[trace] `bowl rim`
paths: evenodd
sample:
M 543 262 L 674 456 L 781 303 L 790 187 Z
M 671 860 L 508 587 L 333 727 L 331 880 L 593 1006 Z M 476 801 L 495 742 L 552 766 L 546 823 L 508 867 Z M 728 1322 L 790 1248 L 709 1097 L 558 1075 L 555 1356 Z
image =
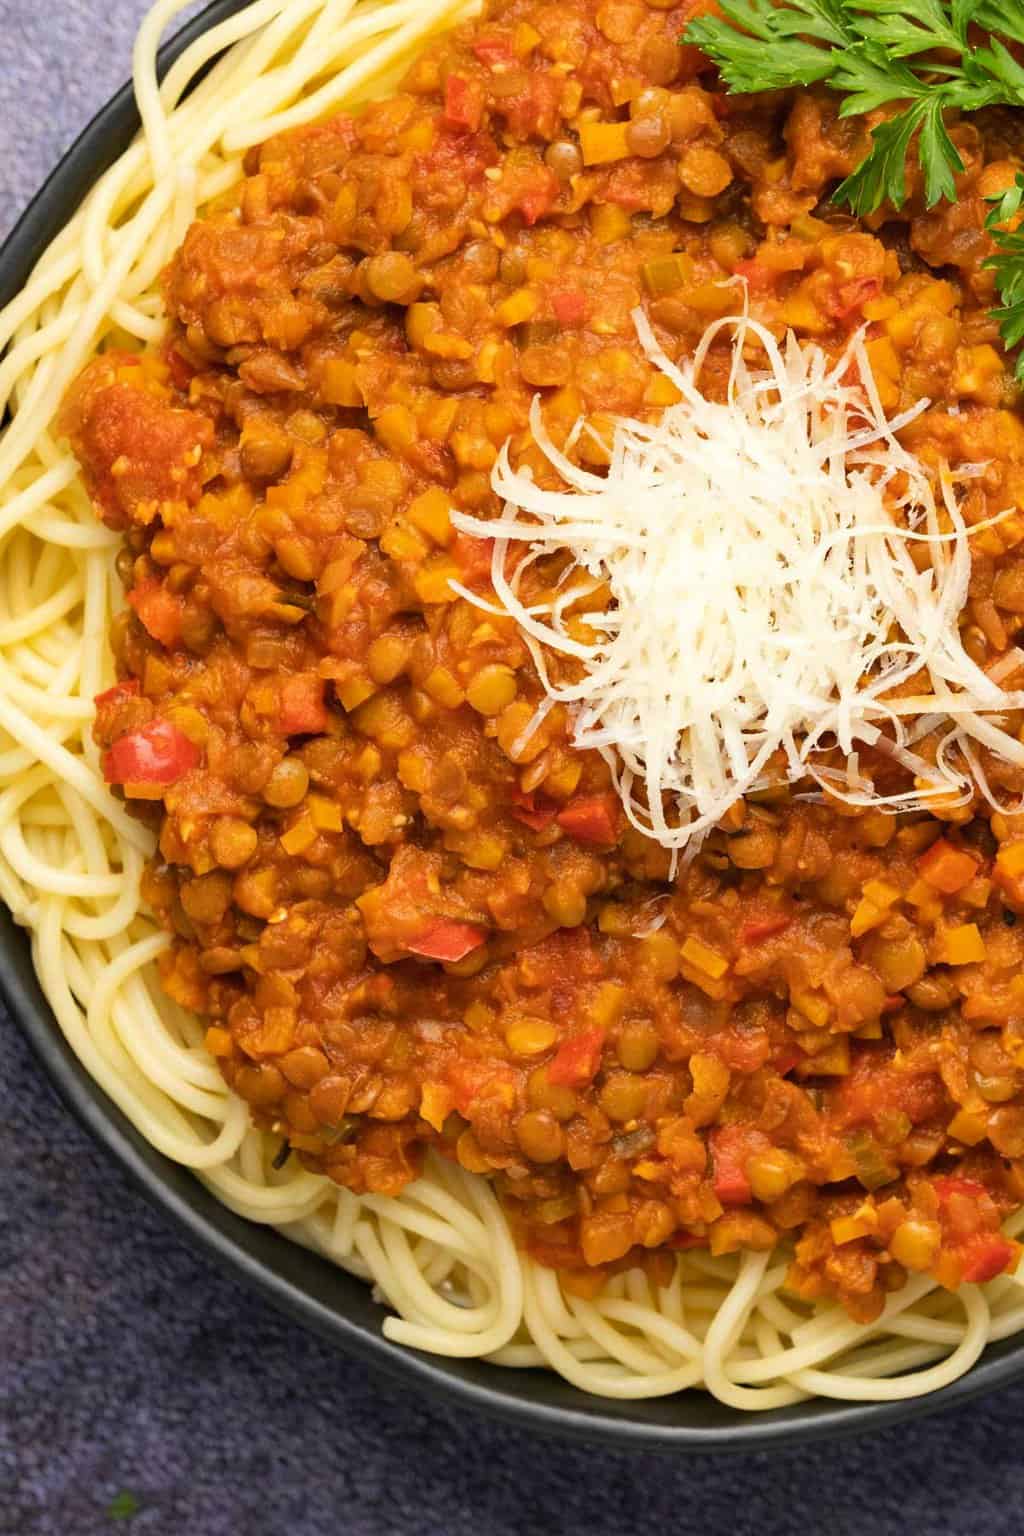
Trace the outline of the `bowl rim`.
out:
M 1024 1377 L 1024 1335 L 988 1346 L 976 1364 L 955 1382 L 927 1396 L 880 1403 L 840 1402 L 816 1398 L 786 1409 L 747 1414 L 724 1407 L 708 1394 L 692 1391 L 668 1398 L 619 1401 L 590 1396 L 548 1371 L 508 1371 L 485 1363 L 432 1356 L 388 1342 L 379 1329 L 385 1313 L 363 1283 L 271 1229 L 239 1217 L 214 1198 L 198 1178 L 151 1147 L 88 1073 L 69 1046 L 42 992 L 33 968 L 28 934 L 0 906 L 0 993 L 64 1104 L 122 1168 L 151 1205 L 166 1215 L 181 1234 L 233 1276 L 332 1344 L 387 1374 L 452 1403 L 525 1428 L 622 1449 L 735 1454 L 789 1447 L 879 1429 L 961 1404 Z M 140 125 L 130 82 L 100 109 L 56 165 L 0 247 L 0 309 L 23 288 L 36 262 L 99 177 L 129 145 Z M 246 7 L 250 0 L 213 0 L 159 51 L 162 74 L 200 34 Z

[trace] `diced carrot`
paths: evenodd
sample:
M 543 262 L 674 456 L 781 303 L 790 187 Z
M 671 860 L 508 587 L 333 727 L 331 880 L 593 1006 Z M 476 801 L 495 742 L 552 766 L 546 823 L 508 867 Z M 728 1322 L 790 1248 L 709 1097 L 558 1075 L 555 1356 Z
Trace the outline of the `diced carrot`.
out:
M 969 884 L 978 872 L 978 864 L 971 855 L 954 847 L 945 838 L 941 838 L 917 860 L 917 866 L 924 880 L 934 888 L 947 895 L 955 894 Z
M 578 1087 L 592 1080 L 599 1068 L 605 1033 L 599 1029 L 584 1030 L 563 1041 L 548 1067 L 548 1080 L 552 1085 Z
M 579 841 L 598 844 L 613 844 L 617 837 L 617 819 L 614 796 L 610 795 L 579 796 L 568 803 L 555 819 L 562 828 Z
M 483 944 L 486 938 L 486 931 L 477 925 L 449 919 L 438 918 L 430 921 L 415 939 L 406 944 L 410 952 L 427 959 L 451 963 L 458 962 Z

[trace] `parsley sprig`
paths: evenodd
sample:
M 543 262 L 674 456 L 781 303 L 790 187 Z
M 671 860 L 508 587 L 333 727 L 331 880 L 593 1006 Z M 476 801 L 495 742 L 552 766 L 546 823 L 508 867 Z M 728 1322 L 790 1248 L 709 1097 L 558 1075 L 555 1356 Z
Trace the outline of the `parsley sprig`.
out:
M 945 125 L 946 111 L 972 112 L 992 104 L 1024 107 L 1024 69 L 1006 44 L 1024 44 L 1024 6 L 1020 0 L 779 0 L 720 0 L 723 16 L 705 16 L 691 22 L 681 40 L 698 47 L 714 61 L 729 90 L 746 94 L 822 83 L 843 95 L 839 115 L 849 117 L 887 108 L 896 109 L 872 131 L 872 148 L 858 168 L 840 184 L 833 197 L 863 217 L 888 202 L 898 209 L 906 200 L 906 164 L 912 153 L 922 169 L 927 207 L 956 197 L 955 176 L 965 168 Z M 1004 228 L 1024 208 L 1024 181 L 1018 176 L 1016 186 L 998 198 L 986 224 L 1000 250 L 989 261 L 1003 307 L 995 312 L 1007 347 L 1024 341 L 1024 236 Z M 1017 372 L 1024 380 L 1024 357 Z
M 1004 346 L 1008 349 L 1018 346 L 1024 339 L 1024 228 L 1016 228 L 1019 216 L 1024 208 L 1024 173 L 1018 171 L 1013 186 L 989 199 L 993 206 L 986 220 L 986 227 L 999 249 L 983 264 L 993 271 L 1003 306 L 993 314 L 998 321 Z M 1020 354 L 1017 364 L 1017 376 L 1024 382 L 1024 354 Z

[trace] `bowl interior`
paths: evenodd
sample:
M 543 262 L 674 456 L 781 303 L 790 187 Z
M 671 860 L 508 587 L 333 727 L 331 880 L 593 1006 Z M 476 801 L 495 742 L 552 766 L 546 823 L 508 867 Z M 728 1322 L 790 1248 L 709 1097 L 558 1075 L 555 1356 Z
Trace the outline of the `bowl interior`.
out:
M 0 907 L 0 991 L 67 1105 L 188 1237 L 294 1317 L 344 1349 L 356 1353 L 392 1375 L 464 1404 L 538 1429 L 629 1447 L 705 1451 L 746 1451 L 863 1431 L 958 1403 L 1024 1375 L 1024 1339 L 990 1346 L 969 1374 L 929 1397 L 882 1404 L 843 1404 L 819 1400 L 761 1414 L 746 1414 L 726 1407 L 707 1394 L 691 1391 L 671 1398 L 624 1402 L 589 1397 L 551 1372 L 505 1370 L 480 1362 L 435 1358 L 390 1344 L 379 1332 L 384 1313 L 366 1285 L 269 1229 L 243 1220 L 218 1203 L 194 1177 L 150 1146 L 89 1076 L 64 1039 L 35 978 L 27 934 Z M 140 125 L 130 85 L 124 87 L 96 116 L 45 183 L 0 251 L 0 309 L 21 290 L 35 263 L 100 174 L 125 150 Z M 248 0 L 215 0 L 161 51 L 164 70 L 200 33 L 243 8 Z

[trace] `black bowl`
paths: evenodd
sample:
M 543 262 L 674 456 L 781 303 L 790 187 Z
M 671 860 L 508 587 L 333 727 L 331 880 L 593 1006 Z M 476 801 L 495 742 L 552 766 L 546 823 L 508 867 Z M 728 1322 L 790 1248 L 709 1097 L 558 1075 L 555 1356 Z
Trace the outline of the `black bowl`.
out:
M 1024 1376 L 1024 1338 L 993 1345 L 964 1377 L 926 1398 L 881 1404 L 838 1404 L 824 1399 L 762 1414 L 744 1414 L 725 1407 L 707 1394 L 690 1391 L 675 1397 L 624 1403 L 588 1396 L 550 1372 L 503 1370 L 482 1362 L 440 1359 L 391 1344 L 380 1335 L 385 1311 L 372 1300 L 369 1287 L 267 1228 L 242 1220 L 216 1201 L 188 1171 L 173 1163 L 148 1144 L 87 1073 L 66 1042 L 38 985 L 26 935 L 0 906 L 0 991 L 68 1107 L 131 1175 L 148 1199 L 228 1270 L 328 1340 L 396 1377 L 459 1403 L 543 1431 L 599 1441 L 621 1448 L 745 1452 L 865 1431 L 957 1404 Z M 40 191 L 0 251 L 0 308 L 22 288 L 37 260 L 98 177 L 128 147 L 140 124 L 130 86 L 126 86 L 96 115 Z M 243 8 L 248 0 L 215 0 L 160 53 L 164 71 L 200 33 Z

